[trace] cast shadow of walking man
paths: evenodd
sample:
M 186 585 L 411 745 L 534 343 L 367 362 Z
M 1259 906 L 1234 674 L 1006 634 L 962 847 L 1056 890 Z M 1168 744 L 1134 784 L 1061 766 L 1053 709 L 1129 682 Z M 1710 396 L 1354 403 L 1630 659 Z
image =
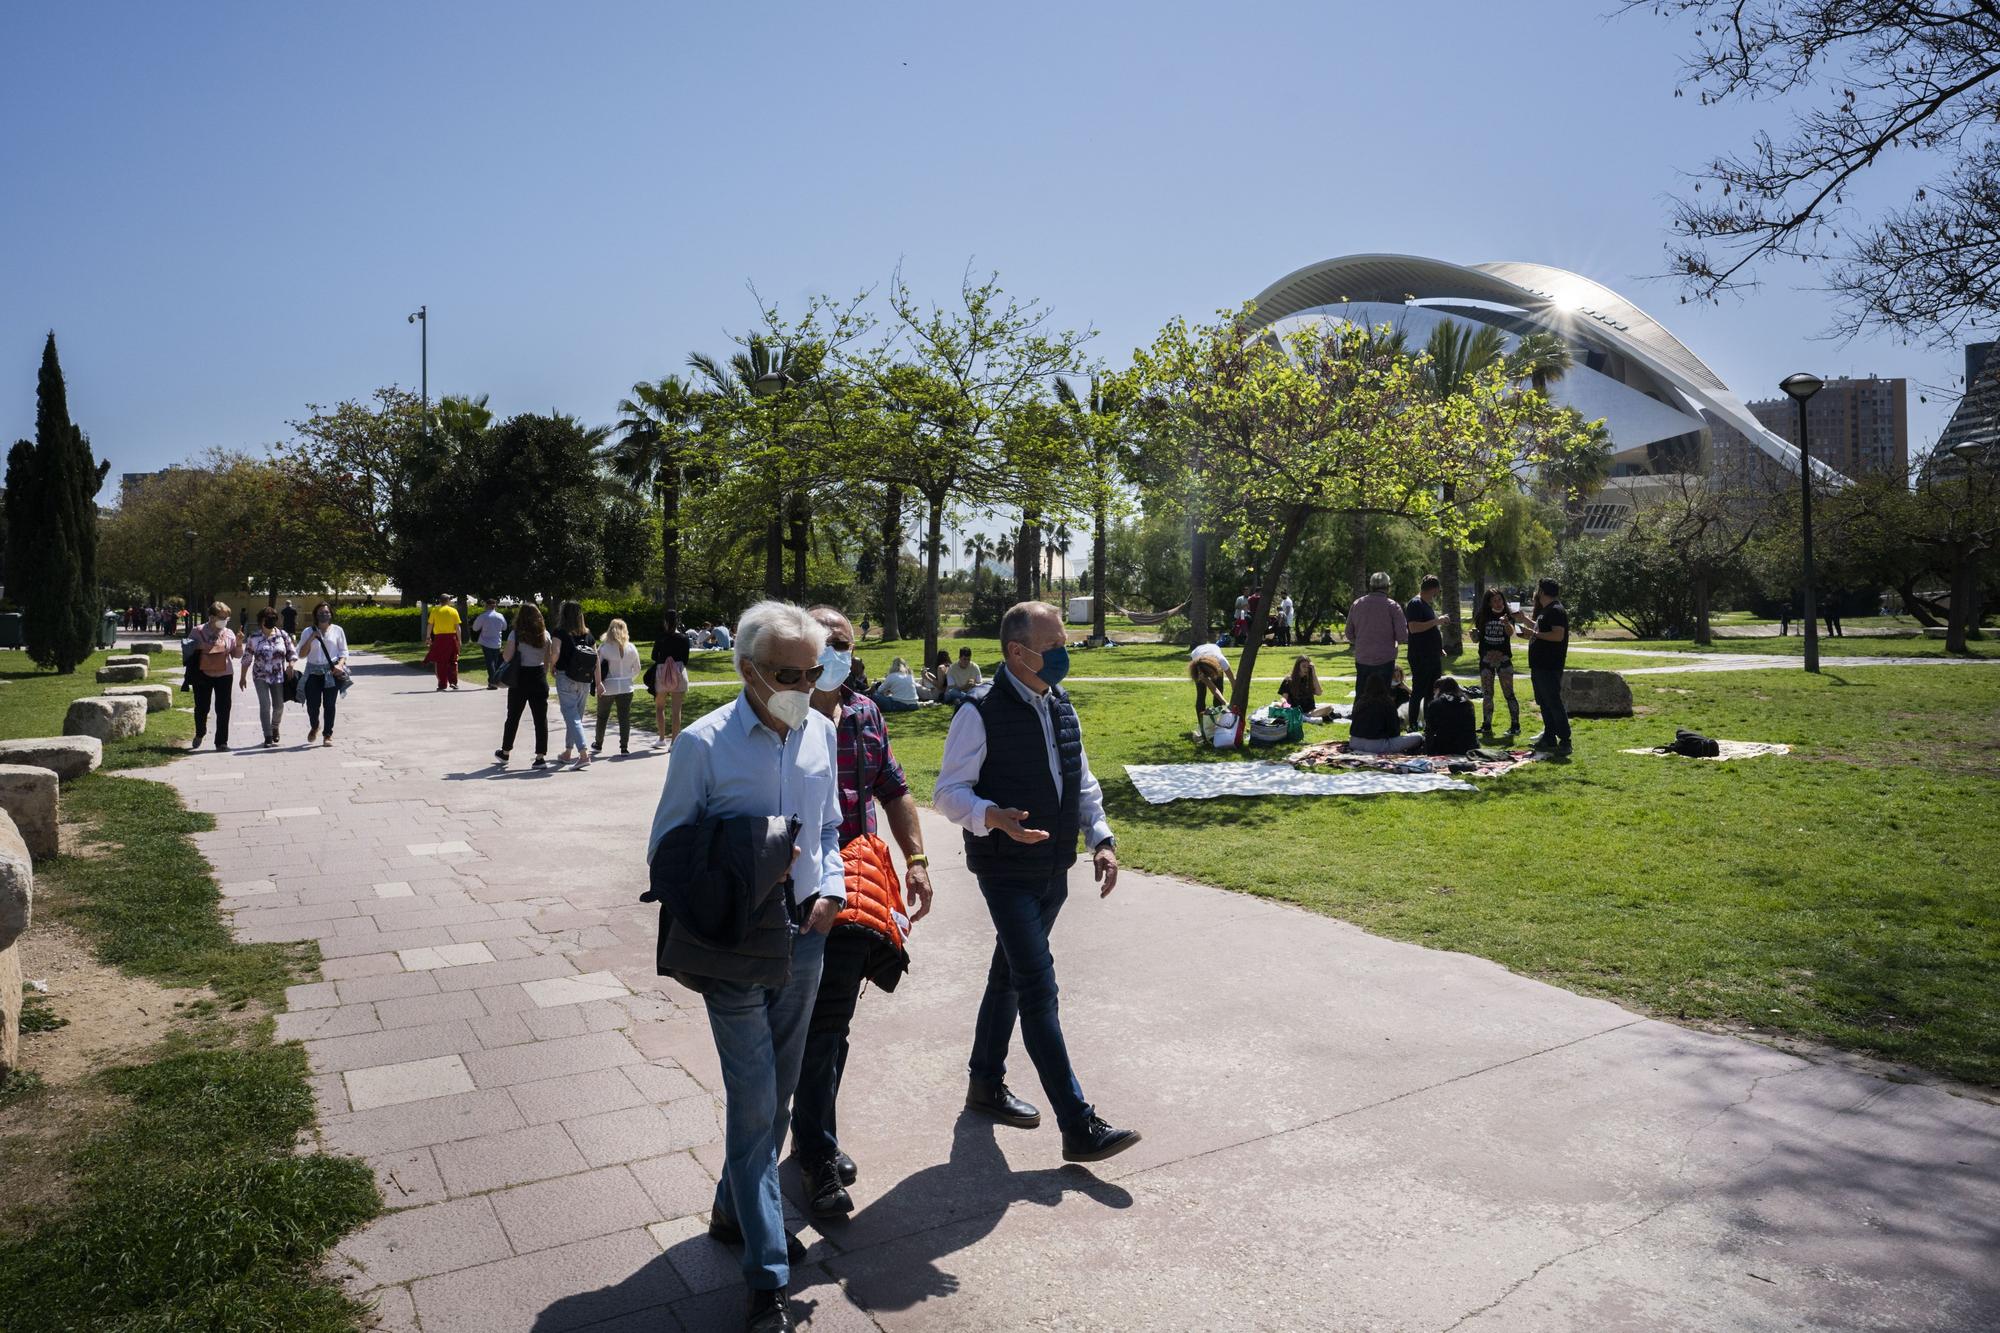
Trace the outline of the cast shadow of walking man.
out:
M 996 1123 L 969 1110 L 957 1117 L 949 1160 L 908 1176 L 827 1235 L 845 1253 L 824 1265 L 846 1284 L 848 1296 L 864 1310 L 902 1310 L 930 1297 L 948 1296 L 959 1288 L 959 1280 L 942 1263 L 949 1255 L 980 1242 L 996 1228 L 1011 1205 L 1023 1203 L 1052 1208 L 1073 1192 L 1109 1208 L 1128 1209 L 1134 1200 L 1128 1191 L 1078 1165 L 1021 1171 L 1010 1168 L 995 1137 Z

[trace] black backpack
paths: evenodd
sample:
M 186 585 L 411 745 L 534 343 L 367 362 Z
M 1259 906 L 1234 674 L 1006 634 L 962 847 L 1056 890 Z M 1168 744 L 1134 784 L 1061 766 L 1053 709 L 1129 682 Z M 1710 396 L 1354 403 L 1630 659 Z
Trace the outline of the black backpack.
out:
M 1701 733 L 1678 727 L 1675 741 L 1668 745 L 1655 747 L 1658 752 L 1694 757 L 1713 758 L 1719 757 L 1720 749 L 1717 741 Z
M 598 653 L 596 647 L 587 637 L 564 641 L 565 650 L 562 659 L 562 669 L 568 678 L 579 683 L 594 683 Z

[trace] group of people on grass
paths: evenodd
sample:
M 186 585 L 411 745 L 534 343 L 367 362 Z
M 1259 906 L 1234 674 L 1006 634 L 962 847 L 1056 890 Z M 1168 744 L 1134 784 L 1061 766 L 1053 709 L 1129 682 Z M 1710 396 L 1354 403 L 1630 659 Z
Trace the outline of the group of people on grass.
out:
M 1544 728 L 1532 746 L 1565 754 L 1571 748 L 1571 730 L 1561 691 L 1570 629 L 1556 579 L 1538 581 L 1530 609 L 1510 604 L 1500 588 L 1487 587 L 1475 601 L 1471 647 L 1477 659 L 1483 718 L 1476 734 L 1472 727 L 1472 697 L 1457 679 L 1444 673 L 1443 625 L 1456 619 L 1455 609 L 1443 600 L 1441 579 L 1425 575 L 1414 597 L 1398 603 L 1386 571 L 1370 575 L 1368 591 L 1349 606 L 1343 635 L 1352 646 L 1356 684 L 1350 724 L 1350 749 L 1365 753 L 1462 754 L 1493 738 L 1495 690 L 1508 701 L 1508 725 L 1503 737 L 1511 741 L 1520 731 L 1520 707 L 1515 691 L 1514 640 L 1523 637 L 1533 694 Z M 1188 671 L 1194 683 L 1197 724 L 1201 727 L 1229 708 L 1234 673 L 1218 644 L 1198 644 L 1192 652 Z M 1280 700 L 1306 717 L 1325 719 L 1332 715 L 1310 657 L 1300 654 L 1279 689 Z
M 836 1104 L 845 1079 L 889 1076 L 850 1048 L 851 1024 L 863 980 L 892 991 L 908 969 L 909 934 L 933 904 L 929 864 L 916 805 L 875 699 L 853 686 L 855 629 L 840 610 L 760 601 L 738 622 L 733 658 L 740 694 L 688 725 L 669 764 L 648 842 L 649 896 L 663 906 L 657 967 L 703 997 L 726 1096 L 724 1158 L 710 1213 L 709 1235 L 740 1250 L 752 1333 L 781 1333 L 794 1327 L 785 1289 L 805 1247 L 787 1231 L 778 1169 L 787 1137 L 805 1185 L 807 1212 L 821 1220 L 847 1215 L 863 1167 L 842 1147 Z M 1063 1042 L 1050 935 L 1081 848 L 1087 847 L 1102 897 L 1118 883 L 1119 860 L 1074 707 L 1061 686 L 1069 667 L 1063 622 L 1053 606 L 1022 602 L 1001 619 L 1002 663 L 985 689 L 956 708 L 946 739 L 933 807 L 961 829 L 966 861 L 987 906 L 996 937 L 968 1057 L 967 1109 L 1012 1128 L 1038 1128 L 1043 1112 L 1007 1087 L 1007 1061 L 1016 1025 L 1060 1129 L 1064 1161 L 1096 1162 L 1132 1147 L 1139 1133 L 1109 1125 L 1086 1099 Z M 889 843 L 878 835 L 878 804 L 905 864 L 899 883 Z

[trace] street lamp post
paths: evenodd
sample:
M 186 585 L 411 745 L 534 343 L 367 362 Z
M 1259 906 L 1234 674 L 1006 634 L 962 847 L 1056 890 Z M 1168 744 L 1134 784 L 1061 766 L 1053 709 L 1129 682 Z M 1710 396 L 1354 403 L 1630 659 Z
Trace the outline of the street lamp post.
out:
M 1819 377 L 1802 372 L 1786 377 L 1780 384 L 1781 389 L 1797 403 L 1802 505 L 1801 521 L 1802 541 L 1802 587 L 1805 669 L 1810 673 L 1819 673 L 1819 665 L 1811 520 L 1812 500 L 1811 462 L 1809 448 L 1807 402 L 1824 384 Z
M 188 619 L 188 633 L 192 633 L 195 623 L 196 588 L 195 583 L 195 545 L 198 533 L 194 530 L 187 530 L 184 534 L 187 546 L 188 564 L 188 596 L 186 604 Z
M 427 375 L 427 305 L 420 305 L 419 310 L 409 315 L 407 322 L 420 325 L 420 391 L 423 413 L 422 418 L 426 441 L 429 433 Z

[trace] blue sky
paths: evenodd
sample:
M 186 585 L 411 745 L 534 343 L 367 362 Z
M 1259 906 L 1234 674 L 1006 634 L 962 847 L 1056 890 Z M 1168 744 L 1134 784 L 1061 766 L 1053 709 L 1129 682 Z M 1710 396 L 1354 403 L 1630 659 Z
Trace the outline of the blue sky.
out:
M 679 369 L 689 349 L 722 350 L 757 314 L 745 283 L 784 305 L 882 282 L 900 260 L 918 292 L 947 296 L 968 260 L 1097 334 L 1093 352 L 1116 366 L 1169 316 L 1235 304 L 1301 264 L 1347 252 L 1391 249 L 1458 260 L 1529 259 L 1571 268 L 1621 290 L 1659 317 L 1748 399 L 1800 367 L 1950 384 L 1958 354 L 1873 341 L 1817 342 L 1830 310 L 1805 270 L 1784 270 L 1746 300 L 1686 307 L 1660 272 L 1667 198 L 1682 170 L 1779 118 L 1772 107 L 1705 109 L 1672 93 L 1686 31 L 1589 3 L 1141 4 L 123 4 L 10 5 L 0 18 L 0 433 L 28 434 L 42 333 L 56 329 L 75 415 L 116 472 L 156 468 L 213 446 L 252 448 L 281 438 L 303 408 L 418 379 L 418 343 L 406 313 L 431 307 L 431 392 L 487 392 L 500 412 L 556 408 L 602 423 L 631 382 Z M 1928 446 L 1949 410 L 1912 395 L 1912 449 Z

